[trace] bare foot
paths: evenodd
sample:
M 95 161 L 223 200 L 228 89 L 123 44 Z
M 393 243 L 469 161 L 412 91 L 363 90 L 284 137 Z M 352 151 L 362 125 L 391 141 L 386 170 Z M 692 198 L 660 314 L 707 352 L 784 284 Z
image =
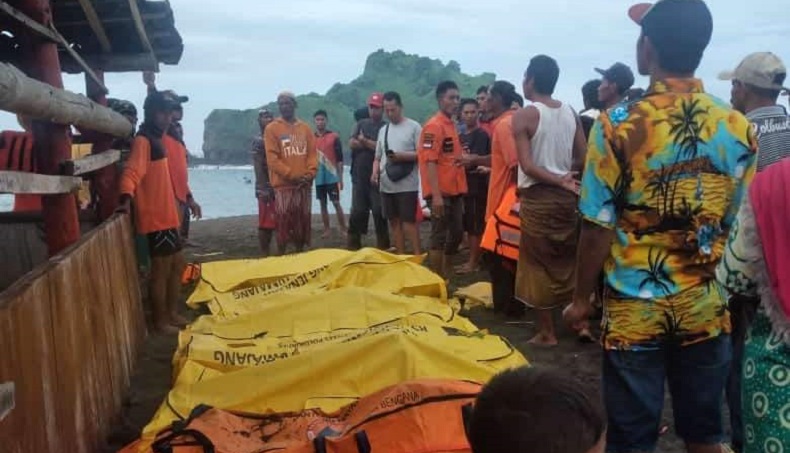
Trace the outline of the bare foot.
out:
M 597 342 L 595 338 L 592 334 L 589 329 L 585 328 L 579 331 L 577 335 L 578 341 L 581 343 L 589 344 Z
M 179 330 L 178 328 L 172 325 L 168 324 L 159 324 L 153 326 L 154 333 L 162 335 L 173 335 L 178 334 Z
M 558 346 L 558 341 L 555 336 L 549 335 L 543 333 L 539 333 L 534 337 L 527 342 L 530 344 L 540 346 L 549 347 Z
M 171 313 L 170 320 L 170 324 L 177 327 L 182 328 L 186 327 L 190 322 L 185 318 L 179 314 L 177 313 Z
M 476 272 L 480 269 L 467 263 L 461 266 L 457 267 L 455 271 L 457 275 L 465 275 Z

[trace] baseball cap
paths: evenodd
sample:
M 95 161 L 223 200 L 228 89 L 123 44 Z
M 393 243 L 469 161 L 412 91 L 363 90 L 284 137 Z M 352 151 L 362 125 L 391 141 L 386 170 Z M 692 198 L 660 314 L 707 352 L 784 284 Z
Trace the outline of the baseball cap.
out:
M 144 111 L 171 111 L 177 108 L 180 105 L 169 96 L 163 92 L 156 91 L 147 96 L 144 102 Z
M 630 89 L 635 82 L 634 74 L 628 66 L 621 62 L 617 62 L 607 69 L 594 68 L 601 76 L 610 82 L 617 84 L 620 90 L 624 91 Z
M 780 58 L 774 54 L 769 52 L 757 52 L 749 55 L 737 66 L 735 70 L 723 72 L 719 75 L 719 80 L 736 80 L 760 88 L 772 90 L 788 90 L 782 84 L 787 75 L 787 71 L 785 66 Z
M 377 107 L 383 107 L 383 94 L 379 92 L 373 92 L 369 97 L 367 103 L 368 106 Z
M 713 28 L 713 20 L 709 9 L 703 0 L 660 0 L 654 3 L 639 3 L 630 8 L 628 14 L 633 21 L 642 27 L 643 33 L 657 46 L 663 48 L 681 47 L 701 54 L 710 42 Z
M 189 101 L 189 97 L 185 96 L 181 96 L 176 93 L 175 91 L 171 90 L 164 90 L 163 93 L 176 103 L 181 104 L 185 103 Z

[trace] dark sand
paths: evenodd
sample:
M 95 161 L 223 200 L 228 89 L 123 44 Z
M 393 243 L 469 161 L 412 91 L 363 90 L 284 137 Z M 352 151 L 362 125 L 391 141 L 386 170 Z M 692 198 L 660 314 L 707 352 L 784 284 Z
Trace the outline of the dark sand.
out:
M 516 321 L 483 309 L 475 309 L 466 315 L 480 328 L 505 337 L 528 358 L 531 363 L 538 366 L 553 366 L 570 372 L 587 382 L 599 387 L 601 354 L 599 345 L 578 343 L 573 335 L 559 327 L 561 345 L 552 349 L 532 346 L 526 343 L 535 333 L 532 315 L 528 313 L 524 319 Z M 124 411 L 115 431 L 108 440 L 107 451 L 114 451 L 138 438 L 141 429 L 146 425 L 167 394 L 171 381 L 171 361 L 176 345 L 176 336 L 152 335 L 147 339 L 143 354 L 138 363 Z M 186 250 L 189 261 L 199 262 L 256 257 L 258 252 L 256 217 L 248 216 L 202 221 L 193 224 L 191 236 L 194 245 Z M 658 453 L 683 452 L 682 442 L 674 435 L 671 406 L 667 399 L 662 425 L 669 428 L 668 432 L 660 437 Z M 346 242 L 336 233 L 328 241 L 320 238 L 320 220 L 314 217 L 313 247 L 343 248 Z M 489 279 L 484 271 L 462 277 L 453 277 L 452 282 L 453 288 Z M 462 264 L 469 256 L 462 251 L 455 259 L 455 264 Z M 424 222 L 422 230 L 423 243 L 427 245 L 427 233 L 430 225 Z M 367 243 L 372 246 L 374 238 L 368 237 Z M 557 326 L 562 326 L 557 313 Z M 197 313 L 188 313 L 193 318 Z

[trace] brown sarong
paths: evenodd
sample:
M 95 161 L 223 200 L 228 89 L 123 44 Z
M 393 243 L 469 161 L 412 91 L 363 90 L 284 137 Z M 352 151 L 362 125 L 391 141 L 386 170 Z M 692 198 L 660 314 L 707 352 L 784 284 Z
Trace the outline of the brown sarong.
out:
M 517 299 L 528 306 L 539 309 L 550 309 L 570 303 L 574 290 L 579 221 L 577 209 L 578 197 L 569 191 L 553 186 L 539 184 L 520 191 L 520 210 L 521 232 L 515 294 Z
M 275 188 L 276 235 L 278 246 L 282 247 L 290 243 L 309 246 L 311 238 L 311 186 L 295 187 L 281 187 Z

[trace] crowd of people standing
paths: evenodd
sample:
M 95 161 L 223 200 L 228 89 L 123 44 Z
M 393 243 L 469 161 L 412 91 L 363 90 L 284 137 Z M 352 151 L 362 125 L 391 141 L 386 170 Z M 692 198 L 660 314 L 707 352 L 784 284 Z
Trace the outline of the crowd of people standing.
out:
M 487 394 L 500 402 L 481 405 L 472 418 L 469 435 L 476 453 L 534 450 L 580 453 L 605 449 L 616 453 L 649 452 L 657 446 L 666 384 L 672 396 L 676 431 L 691 453 L 721 452 L 724 439 L 723 404 L 729 404 L 732 449 L 749 453 L 790 451 L 790 328 L 790 241 L 785 229 L 790 220 L 790 118 L 778 101 L 788 73 L 780 58 L 769 52 L 754 53 L 720 77 L 733 83 L 731 104 L 709 95 L 695 74 L 713 34 L 713 17 L 703 0 L 661 0 L 632 7 L 628 13 L 640 30 L 637 46 L 637 72 L 651 78 L 646 91 L 634 89 L 634 75 L 628 65 L 616 63 L 582 88 L 586 108 L 579 113 L 553 95 L 561 72 L 557 61 L 543 54 L 531 59 L 523 77 L 523 99 L 511 83 L 499 80 L 464 99 L 453 81 L 440 82 L 435 91 L 438 112 L 422 125 L 408 118 L 399 92 L 372 92 L 350 136 L 352 204 L 347 227 L 338 194 L 344 189 L 342 144 L 325 110 L 314 112 L 314 128 L 297 118 L 297 98 L 288 91 L 277 96 L 278 118 L 266 109 L 259 112 L 260 136 L 253 142 L 261 249 L 267 255 L 274 237 L 280 255 L 292 244 L 298 253 L 310 245 L 313 186 L 321 207 L 325 235 L 330 233 L 329 202 L 333 205 L 350 249 L 360 249 L 372 215 L 378 249 L 422 253 L 418 227 L 424 199 L 430 213 L 429 264 L 448 279 L 448 257 L 456 253 L 466 234 L 471 259 L 455 271 L 474 272 L 482 258 L 490 270 L 495 308 L 508 315 L 520 315 L 526 307 L 537 311 L 538 331 L 531 343 L 549 347 L 557 344 L 553 312 L 562 309 L 564 322 L 583 340 L 593 340 L 589 324 L 597 304 L 602 304 L 602 397 L 606 413 L 606 424 L 596 423 L 597 409 L 587 411 L 592 428 L 584 436 L 560 435 L 549 438 L 528 423 L 501 429 L 512 420 L 525 420 L 543 404 L 518 388 L 519 373 L 503 376 Z M 121 208 L 127 210 L 134 199 L 137 231 L 146 235 L 158 278 L 152 285 L 157 325 L 164 330 L 181 322 L 167 303 L 176 269 L 181 269 L 182 219 L 200 211 L 187 188 L 177 189 L 168 162 L 178 141 L 173 114 L 184 100 L 166 92 L 151 91 L 145 105 L 145 120 L 133 143 L 121 182 Z M 494 427 L 507 434 L 494 442 L 480 434 Z M 566 409 L 572 412 L 590 402 L 576 394 Z M 575 393 L 570 384 L 552 386 L 558 393 Z M 565 416 L 556 406 L 557 424 Z
M 555 60 L 543 54 L 531 59 L 522 84 L 526 107 L 512 84 L 500 80 L 464 100 L 454 82 L 441 82 L 435 90 L 438 112 L 421 126 L 405 117 L 400 95 L 393 92 L 372 94 L 368 101 L 369 118 L 358 121 L 351 138 L 353 198 L 348 232 L 349 248 L 359 248 L 372 212 L 379 249 L 389 249 L 389 229 L 401 254 L 408 238 L 415 254 L 421 251 L 415 223 L 420 193 L 430 211 L 429 265 L 447 278 L 447 260 L 467 235 L 472 256 L 459 272 L 475 270 L 482 249 L 488 251 L 496 308 L 515 315 L 523 305 L 537 310 L 538 332 L 532 343 L 546 346 L 557 345 L 552 311 L 562 309 L 565 322 L 583 339 L 593 339 L 588 325 L 597 301 L 603 305 L 603 349 L 602 392 L 607 414 L 607 450 L 615 452 L 653 451 L 657 443 L 666 382 L 672 395 L 676 429 L 690 452 L 719 452 L 724 439 L 723 406 L 727 389 L 734 450 L 777 452 L 790 447 L 790 397 L 785 388 L 790 382 L 790 295 L 781 277 L 790 244 L 782 229 L 787 216 L 790 126 L 786 110 L 777 104 L 787 72 L 773 53 L 755 53 L 722 78 L 732 81 L 732 105 L 705 93 L 702 81 L 694 76 L 712 36 L 713 19 L 702 0 L 662 0 L 633 7 L 628 13 L 641 29 L 637 49 L 638 70 L 652 80 L 646 90 L 635 89 L 633 71 L 622 62 L 597 71 L 602 77 L 583 86 L 585 108 L 580 114 L 552 95 L 561 72 Z M 268 162 L 282 161 L 293 141 L 307 143 L 320 135 L 293 119 L 303 137 L 264 131 Z M 332 148 L 326 146 L 304 153 L 304 162 L 343 158 Z M 291 182 L 309 191 L 310 172 L 293 172 Z M 295 97 L 284 92 L 277 103 L 295 104 Z M 487 226 L 495 230 L 493 245 L 486 244 Z M 502 234 L 509 221 L 517 241 Z M 276 219 L 289 218 L 278 206 Z M 301 163 L 290 168 L 315 168 Z M 512 437 L 529 436 L 528 429 Z

